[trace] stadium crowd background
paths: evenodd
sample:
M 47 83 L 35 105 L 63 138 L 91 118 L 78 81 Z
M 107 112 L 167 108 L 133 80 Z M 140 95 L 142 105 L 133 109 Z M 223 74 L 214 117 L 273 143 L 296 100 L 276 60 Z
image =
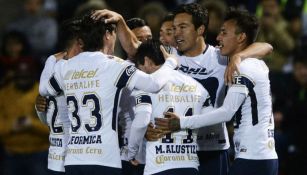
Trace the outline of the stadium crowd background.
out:
M 178 4 L 196 2 L 192 0 L 90 0 L 12 0 L 8 1 L 0 0 L 0 116 L 0 175 L 3 166 L 9 166 L 14 167 L 14 159 L 10 162 L 4 163 L 7 156 L 22 155 L 26 162 L 28 157 L 34 156 L 41 161 L 43 157 L 47 162 L 48 136 L 48 128 L 39 122 L 34 109 L 35 98 L 38 93 L 38 80 L 45 61 L 49 55 L 60 51 L 61 41 L 57 39 L 61 24 L 64 20 L 91 10 L 108 8 L 122 14 L 126 20 L 136 16 L 145 20 L 151 29 L 154 38 L 158 38 L 161 21 L 167 13 L 172 11 Z M 261 24 L 257 41 L 268 42 L 274 47 L 274 51 L 265 60 L 271 71 L 270 76 L 274 110 L 276 147 L 280 162 L 280 175 L 291 175 L 306 174 L 304 164 L 307 153 L 306 145 L 307 135 L 305 131 L 307 120 L 307 54 L 303 54 L 307 49 L 307 0 L 202 0 L 197 2 L 205 6 L 209 11 L 210 20 L 206 42 L 212 45 L 218 44 L 215 40 L 223 20 L 223 16 L 229 6 L 244 8 L 258 16 Z M 122 57 L 124 54 L 118 43 L 116 49 L 115 55 Z M 28 166 L 39 166 L 37 162 L 28 161 Z M 231 123 L 228 130 L 231 132 Z

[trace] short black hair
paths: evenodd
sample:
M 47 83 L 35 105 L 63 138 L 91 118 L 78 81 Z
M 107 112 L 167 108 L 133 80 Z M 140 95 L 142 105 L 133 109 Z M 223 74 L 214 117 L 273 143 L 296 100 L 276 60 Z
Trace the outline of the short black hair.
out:
M 162 19 L 161 24 L 168 21 L 173 21 L 175 16 L 174 15 L 173 13 L 169 13 Z
M 144 65 L 145 59 L 144 60 L 145 56 L 146 56 L 156 64 L 154 65 L 161 65 L 165 62 L 163 54 L 161 50 L 160 49 L 160 45 L 162 45 L 162 44 L 159 40 L 153 39 L 149 39 L 141 44 L 138 48 L 134 58 L 135 58 L 135 62 L 137 67 L 139 66 L 137 65 Z
M 81 20 L 77 18 L 73 18 L 66 20 L 61 24 L 59 32 L 59 37 L 58 41 L 59 41 L 58 45 L 60 50 L 68 50 L 72 45 L 74 40 L 78 39 L 79 35 L 81 29 L 80 28 Z
M 103 37 L 106 33 L 107 32 L 112 32 L 116 30 L 116 25 L 113 23 L 105 23 L 105 19 L 103 18 L 96 20 L 92 19 L 91 16 L 92 12 L 87 13 L 81 17 L 80 32 L 79 37 L 83 42 L 84 46 L 82 47 L 83 51 L 96 51 L 100 50 L 103 46 Z
M 126 23 L 130 30 L 132 30 L 136 28 L 147 26 L 147 25 L 146 21 L 140 18 L 130 18 L 132 19 L 128 19 L 126 22 Z
M 245 33 L 247 37 L 247 43 L 248 45 L 253 43 L 256 40 L 259 29 L 259 24 L 258 20 L 255 15 L 253 15 L 247 11 L 245 10 L 241 10 L 231 7 L 228 11 L 224 19 L 224 21 L 233 20 L 235 21 L 237 26 L 236 33 Z
M 177 8 L 173 12 L 175 16 L 178 14 L 182 13 L 186 13 L 191 15 L 192 17 L 192 21 L 195 27 L 195 29 L 199 28 L 202 25 L 206 26 L 205 27 L 205 31 L 203 35 L 205 37 L 208 30 L 209 19 L 208 10 L 197 3 L 191 3 L 189 4 L 185 4 L 181 5 Z

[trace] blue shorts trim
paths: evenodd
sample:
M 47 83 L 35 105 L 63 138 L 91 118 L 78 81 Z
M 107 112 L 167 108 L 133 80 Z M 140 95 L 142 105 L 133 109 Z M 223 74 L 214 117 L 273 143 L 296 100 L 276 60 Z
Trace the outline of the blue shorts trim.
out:
M 193 168 L 177 168 L 179 169 L 175 168 L 177 169 L 172 169 L 166 170 L 158 173 L 152 174 L 155 175 L 200 175 L 197 169 Z
M 234 160 L 233 164 L 230 168 L 230 170 L 229 175 L 277 175 L 278 173 L 278 159 L 258 160 L 253 160 L 237 158 L 237 159 Z
M 217 151 L 198 151 L 199 162 L 200 164 L 199 169 L 199 173 L 202 175 L 227 175 L 229 170 L 230 164 L 229 159 L 228 150 L 221 150 Z
M 102 175 L 100 174 L 109 175 L 121 175 L 121 169 L 119 168 L 108 167 L 104 166 L 96 165 L 67 165 L 69 166 L 65 166 L 66 175 Z

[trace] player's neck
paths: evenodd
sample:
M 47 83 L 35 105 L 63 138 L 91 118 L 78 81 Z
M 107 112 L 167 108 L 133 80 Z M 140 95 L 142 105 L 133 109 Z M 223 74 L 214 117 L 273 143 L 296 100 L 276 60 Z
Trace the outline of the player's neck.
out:
M 194 46 L 190 49 L 188 51 L 184 52 L 184 55 L 189 57 L 193 57 L 197 56 L 201 54 L 205 51 L 208 46 L 205 42 L 203 38 L 201 39 L 199 38 L 196 42 Z

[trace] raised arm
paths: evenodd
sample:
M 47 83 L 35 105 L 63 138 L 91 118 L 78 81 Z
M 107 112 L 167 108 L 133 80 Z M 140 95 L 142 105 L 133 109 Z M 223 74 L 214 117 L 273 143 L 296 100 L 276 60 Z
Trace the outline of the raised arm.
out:
M 247 48 L 236 54 L 230 58 L 230 61 L 227 67 L 224 75 L 224 79 L 226 84 L 231 84 L 232 79 L 235 71 L 236 72 L 239 74 L 240 74 L 239 69 L 240 62 L 246 58 L 253 57 L 253 58 L 257 58 L 261 59 L 266 57 L 265 56 L 269 54 L 273 51 L 273 47 L 268 43 L 260 42 L 255 42 L 247 47 Z
M 56 69 L 54 69 L 57 62 L 65 57 L 67 53 L 65 52 L 61 52 L 54 55 L 49 56 L 46 61 L 44 68 L 41 75 L 40 80 L 39 89 L 40 95 L 45 96 L 49 95 L 48 92 L 47 88 L 49 85 L 49 81 L 53 74 L 54 74 L 55 70 Z
M 92 18 L 96 20 L 103 18 L 105 18 L 105 22 L 108 23 L 117 23 L 117 34 L 121 44 L 124 50 L 126 51 L 128 55 L 133 56 L 135 55 L 137 49 L 140 44 L 140 43 L 134 34 L 129 28 L 126 23 L 123 17 L 119 14 L 113 11 L 112 11 L 105 9 L 103 10 L 99 10 L 95 11 L 92 15 Z

